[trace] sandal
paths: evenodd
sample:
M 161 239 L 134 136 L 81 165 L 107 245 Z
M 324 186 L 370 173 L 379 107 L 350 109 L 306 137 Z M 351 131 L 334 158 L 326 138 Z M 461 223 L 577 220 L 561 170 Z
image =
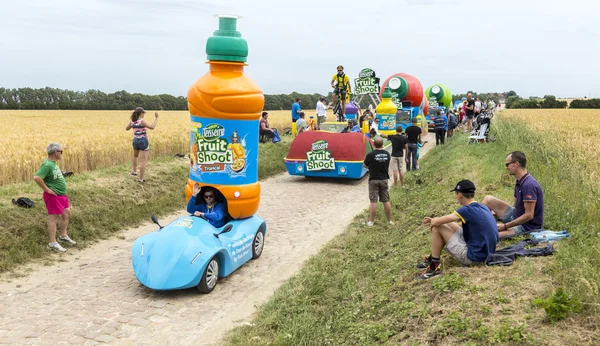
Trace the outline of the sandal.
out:
M 147 181 L 144 179 L 142 179 L 137 181 L 140 183 L 144 183 Z
M 133 176 L 137 176 L 137 173 L 132 171 L 132 172 L 129 174 Z

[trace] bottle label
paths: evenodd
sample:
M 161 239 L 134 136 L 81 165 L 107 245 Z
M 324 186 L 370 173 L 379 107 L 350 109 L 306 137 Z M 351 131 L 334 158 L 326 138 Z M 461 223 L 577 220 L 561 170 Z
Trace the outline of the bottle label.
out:
M 379 123 L 378 130 L 383 131 L 388 131 L 395 130 L 396 128 L 396 114 L 379 114 L 376 116 L 380 119 Z
M 190 173 L 190 179 L 204 184 L 219 185 L 244 185 L 258 182 L 258 140 L 259 120 L 225 120 L 195 116 L 191 116 L 192 124 L 190 139 L 190 158 L 191 162 Z

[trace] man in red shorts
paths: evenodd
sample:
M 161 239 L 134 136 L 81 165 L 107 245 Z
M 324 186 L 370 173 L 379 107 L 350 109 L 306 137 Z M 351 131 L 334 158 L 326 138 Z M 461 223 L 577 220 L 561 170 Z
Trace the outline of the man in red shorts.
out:
M 67 244 L 73 245 L 77 244 L 67 234 L 67 229 L 71 212 L 67 195 L 67 189 L 66 182 L 60 169 L 56 162 L 62 158 L 63 150 L 59 143 L 50 143 L 47 148 L 47 152 L 48 156 L 36 173 L 33 179 L 43 190 L 43 197 L 48 213 L 48 224 L 49 240 L 48 249 L 63 253 L 67 250 L 56 241 L 57 224 L 58 220 L 62 215 L 60 226 L 61 235 L 57 239 Z

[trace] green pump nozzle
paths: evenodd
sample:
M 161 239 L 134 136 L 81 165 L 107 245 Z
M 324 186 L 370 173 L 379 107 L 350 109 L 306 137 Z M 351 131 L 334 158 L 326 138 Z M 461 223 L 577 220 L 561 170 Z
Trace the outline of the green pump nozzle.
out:
M 209 37 L 206 44 L 206 51 L 208 60 L 218 61 L 239 62 L 246 62 L 248 54 L 248 46 L 246 40 L 241 37 L 241 33 L 236 28 L 238 16 L 223 15 L 219 15 L 219 29 L 214 32 L 213 36 Z
M 384 92 L 382 94 L 382 98 L 392 98 L 392 96 L 393 96 L 389 87 L 385 87 Z

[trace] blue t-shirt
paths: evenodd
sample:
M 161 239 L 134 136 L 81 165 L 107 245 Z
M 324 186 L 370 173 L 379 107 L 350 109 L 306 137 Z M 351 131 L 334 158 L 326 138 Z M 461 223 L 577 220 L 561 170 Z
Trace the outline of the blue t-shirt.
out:
M 514 193 L 515 201 L 515 211 L 513 219 L 515 219 L 521 216 L 525 213 L 524 202 L 527 201 L 537 201 L 534 210 L 534 218 L 521 226 L 527 231 L 531 231 L 543 228 L 544 218 L 544 202 L 542 189 L 538 182 L 527 172 L 520 180 L 516 182 Z
M 446 130 L 447 132 L 448 122 L 448 117 L 446 115 L 442 115 L 442 117 L 444 120 L 444 130 Z
M 296 120 L 299 119 L 299 115 L 298 112 L 301 111 L 301 108 L 298 102 L 294 102 L 296 103 L 293 103 L 291 112 L 292 116 L 292 120 Z
M 489 253 L 495 253 L 496 246 L 498 241 L 498 230 L 496 222 L 491 212 L 488 207 L 477 202 L 473 202 L 468 205 L 462 207 L 455 211 L 455 214 L 458 215 L 462 223 L 464 241 L 467 245 L 467 258 L 474 262 L 482 262 L 486 260 Z
M 217 228 L 224 226 L 225 209 L 223 203 L 216 203 L 213 207 L 209 208 L 206 204 L 196 204 L 196 197 L 192 196 L 189 201 L 187 207 L 187 212 L 191 214 L 197 211 L 204 213 L 204 217 L 207 219 L 210 224 Z

